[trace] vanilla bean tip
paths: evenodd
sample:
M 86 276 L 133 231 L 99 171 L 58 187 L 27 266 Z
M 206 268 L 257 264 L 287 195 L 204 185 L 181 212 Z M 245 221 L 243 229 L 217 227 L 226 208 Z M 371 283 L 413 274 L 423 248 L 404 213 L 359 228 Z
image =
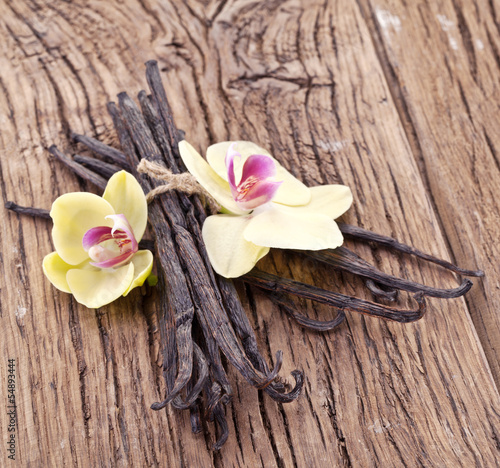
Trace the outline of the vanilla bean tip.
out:
M 152 404 L 150 407 L 152 410 L 157 411 L 158 411 L 166 407 L 170 400 L 168 397 L 167 399 L 161 402 L 157 402 Z
M 398 289 L 394 289 L 386 290 L 382 289 L 376 282 L 369 278 L 365 282 L 366 287 L 378 298 L 387 300 L 393 303 L 398 297 L 399 293 Z

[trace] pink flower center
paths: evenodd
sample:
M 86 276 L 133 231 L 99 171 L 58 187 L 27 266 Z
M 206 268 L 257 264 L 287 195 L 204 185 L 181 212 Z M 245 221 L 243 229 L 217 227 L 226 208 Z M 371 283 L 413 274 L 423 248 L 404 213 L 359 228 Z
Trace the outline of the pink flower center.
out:
M 82 242 L 84 250 L 88 252 L 90 259 L 94 261 L 89 263 L 95 267 L 104 268 L 111 268 L 123 265 L 129 262 L 133 256 L 138 250 L 138 244 L 131 227 L 124 214 L 106 216 L 115 222 L 113 228 L 106 226 L 100 226 L 89 229 L 83 237 Z
M 268 202 L 273 199 L 282 182 L 275 180 L 276 172 L 276 165 L 274 161 L 271 157 L 264 155 L 250 155 L 246 160 L 242 169 L 242 174 L 240 182 L 236 185 L 234 166 L 234 159 L 242 156 L 234 150 L 235 143 L 232 143 L 228 149 L 225 159 L 228 177 L 228 180 L 233 198 L 242 208 L 251 210 Z

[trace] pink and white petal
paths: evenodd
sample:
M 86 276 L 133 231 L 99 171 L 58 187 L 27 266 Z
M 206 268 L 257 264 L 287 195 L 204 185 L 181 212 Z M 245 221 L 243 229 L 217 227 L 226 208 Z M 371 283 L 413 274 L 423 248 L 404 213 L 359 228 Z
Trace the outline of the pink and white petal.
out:
M 235 164 L 235 177 L 237 181 L 241 180 L 243 168 L 247 159 L 252 155 L 260 155 L 269 156 L 275 162 L 276 170 L 275 180 L 283 181 L 273 200 L 278 203 L 293 206 L 298 206 L 306 204 L 310 201 L 311 196 L 308 188 L 291 174 L 267 151 L 254 143 L 246 141 L 237 141 L 235 142 L 221 142 L 210 146 L 207 150 L 207 160 L 210 165 L 218 175 L 227 181 L 227 172 L 225 162 L 226 153 L 229 147 L 232 143 L 236 143 L 234 149 L 241 155 L 241 159 L 238 165 Z
M 217 273 L 227 278 L 239 277 L 252 269 L 258 261 L 269 252 L 269 248 L 265 247 L 261 247 L 249 242 L 243 237 L 243 233 L 249 224 L 250 217 L 246 216 L 215 215 L 207 218 L 204 223 L 202 231 L 203 238 L 212 266 Z
M 311 200 L 308 204 L 303 206 L 291 207 L 280 205 L 282 210 L 292 214 L 298 214 L 311 213 L 322 214 L 334 219 L 338 218 L 348 210 L 352 204 L 353 198 L 352 193 L 349 187 L 342 185 L 327 185 L 323 186 L 310 187 L 311 196 Z
M 243 165 L 241 179 L 240 183 L 244 183 L 248 178 L 252 176 L 260 180 L 262 180 L 270 178 L 274 178 L 276 174 L 276 163 L 270 156 L 264 155 L 260 155 L 256 154 L 248 157 Z
M 75 193 L 69 193 L 61 196 L 54 201 L 50 214 L 54 222 L 54 226 L 52 231 L 52 235 L 56 251 L 65 262 L 72 265 L 78 265 L 89 257 L 83 247 L 82 242 L 84 234 L 90 229 L 99 226 L 112 226 L 112 221 L 104 218 L 115 213 L 112 206 L 105 200 L 97 195 L 85 192 L 77 192 Z
M 339 247 L 343 242 L 343 237 L 335 221 L 326 215 L 311 213 L 292 214 L 287 210 L 281 210 L 277 205 L 269 207 L 269 208 L 253 216 L 244 232 L 244 237 L 248 241 L 258 245 L 274 248 L 309 250 L 319 250 Z
M 119 171 L 112 176 L 109 180 L 104 193 L 103 198 L 109 202 L 113 207 L 116 214 L 124 214 L 131 226 L 137 240 L 139 242 L 145 231 L 147 223 L 147 202 L 142 188 L 136 178 L 126 171 Z
M 248 157 L 252 155 L 262 155 L 271 157 L 270 153 L 253 142 L 243 141 L 228 141 L 217 143 L 208 147 L 206 155 L 208 163 L 220 177 L 227 181 L 226 156 L 228 150 L 233 143 L 234 145 L 234 150 L 241 155 L 241 158 L 235 166 L 235 170 L 236 180 L 241 180 L 243 167 Z
M 73 269 L 68 271 L 66 278 L 71 292 L 77 301 L 89 308 L 98 308 L 103 306 L 112 302 L 124 294 L 128 289 L 134 277 L 134 263 L 130 263 L 121 267 L 114 269 L 95 269 L 91 270 L 87 269 Z
M 134 266 L 134 277 L 129 287 L 123 294 L 125 297 L 133 288 L 142 286 L 145 281 L 151 273 L 153 266 L 153 255 L 151 251 L 147 250 L 142 250 L 137 252 L 132 259 L 132 262 Z
M 86 253 L 93 246 L 98 244 L 102 242 L 113 238 L 112 233 L 112 229 L 108 226 L 98 226 L 87 231 L 84 235 L 82 241 L 82 245 Z
M 234 143 L 229 146 L 226 156 L 225 160 L 225 164 L 227 169 L 227 175 L 226 180 L 228 181 L 233 198 L 235 198 L 237 194 L 237 185 L 235 180 L 234 167 L 234 158 L 240 158 L 240 155 L 234 149 Z
M 179 151 L 182 159 L 188 170 L 205 189 L 215 198 L 217 202 L 229 211 L 236 214 L 243 214 L 247 212 L 241 209 L 234 200 L 227 180 L 221 178 L 208 164 L 202 157 L 187 141 L 184 140 L 179 143 Z

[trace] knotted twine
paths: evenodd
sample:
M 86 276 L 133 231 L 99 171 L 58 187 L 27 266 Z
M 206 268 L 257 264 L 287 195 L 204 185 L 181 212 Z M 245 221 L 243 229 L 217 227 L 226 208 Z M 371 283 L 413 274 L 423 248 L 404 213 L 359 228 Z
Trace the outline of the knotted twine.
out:
M 207 206 L 212 215 L 220 211 L 221 207 L 216 200 L 212 197 L 210 193 L 201 186 L 193 175 L 187 172 L 178 174 L 175 174 L 167 168 L 157 163 L 142 158 L 137 167 L 137 171 L 147 175 L 155 179 L 167 182 L 151 190 L 145 197 L 149 204 L 156 196 L 172 190 L 176 190 L 191 195 L 196 194 L 200 196 L 202 203 Z

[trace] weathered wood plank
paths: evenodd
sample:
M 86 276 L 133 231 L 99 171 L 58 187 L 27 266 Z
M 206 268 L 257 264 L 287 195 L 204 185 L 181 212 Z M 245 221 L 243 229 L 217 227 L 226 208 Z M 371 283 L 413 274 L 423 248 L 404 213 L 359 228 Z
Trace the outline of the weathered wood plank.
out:
M 430 313 L 418 324 L 399 325 L 351 315 L 344 326 L 327 334 L 306 333 L 255 290 L 240 285 L 241 296 L 256 331 L 261 348 L 271 362 L 278 348 L 285 352 L 283 375 L 298 367 L 306 372 L 305 394 L 291 405 L 280 405 L 249 387 L 233 370 L 228 371 L 235 390 L 235 402 L 226 409 L 232 435 L 218 455 L 207 450 L 215 438 L 207 427 L 204 435 L 192 436 L 187 416 L 170 410 L 156 414 L 148 409 L 149 404 L 162 399 L 165 389 L 161 374 L 154 290 L 148 298 L 135 291 L 130 297 L 95 312 L 80 306 L 46 282 L 39 265 L 51 248 L 49 224 L 5 214 L 1 228 L 1 304 L 2 356 L 18 359 L 18 458 L 24 465 L 125 466 L 495 466 L 498 455 L 500 401 L 464 300 L 429 300 Z M 187 138 L 201 149 L 218 140 L 244 138 L 260 142 L 308 185 L 342 182 L 352 186 L 356 204 L 344 220 L 394 236 L 443 257 L 448 256 L 444 237 L 406 129 L 361 10 L 350 1 L 305 2 L 164 2 L 160 5 L 128 0 L 124 2 L 0 2 L 2 37 L 0 48 L 1 187 L 3 199 L 47 208 L 58 194 L 87 188 L 43 150 L 54 142 L 65 148 L 70 129 L 111 141 L 105 103 L 123 89 L 131 94 L 145 87 L 143 60 L 159 58 L 178 126 L 187 131 Z M 368 297 L 360 281 L 277 251 L 263 262 L 262 267 L 350 294 Z M 432 284 L 455 284 L 452 275 L 414 260 L 359 245 L 349 245 L 386 271 Z M 332 318 L 334 313 L 321 306 L 304 305 L 305 311 L 315 317 Z M 453 134 L 442 125 L 441 132 L 426 135 L 431 149 L 445 133 L 450 142 Z M 482 287 L 478 280 L 468 306 L 485 306 L 476 296 Z M 477 190 L 475 180 L 463 178 L 464 190 Z M 420 57 L 414 50 L 407 63 L 419 65 Z M 1 365 L 0 380 L 6 382 L 6 365 Z M 462 267 L 475 267 L 467 258 L 461 258 Z M 464 196 L 461 208 L 475 206 Z M 476 241 L 479 235 L 469 228 L 466 234 Z M 449 102 L 455 105 L 460 97 L 450 93 Z M 429 127 L 440 116 L 429 114 Z M 495 42 L 499 32 L 487 29 Z M 0 427 L 6 427 L 6 416 L 2 413 Z M 417 90 L 411 99 L 422 98 Z
M 500 61 L 499 6 L 496 2 L 449 0 L 442 2 L 363 1 L 366 16 L 370 19 L 374 38 L 379 45 L 380 55 L 408 135 L 423 178 L 454 257 L 458 263 L 478 265 L 486 272 L 486 279 L 467 296 L 467 303 L 497 384 L 500 384 L 500 293 L 498 279 L 500 273 L 498 240 L 500 236 L 500 204 L 498 195 L 500 174 L 500 131 L 498 127 L 499 75 Z

